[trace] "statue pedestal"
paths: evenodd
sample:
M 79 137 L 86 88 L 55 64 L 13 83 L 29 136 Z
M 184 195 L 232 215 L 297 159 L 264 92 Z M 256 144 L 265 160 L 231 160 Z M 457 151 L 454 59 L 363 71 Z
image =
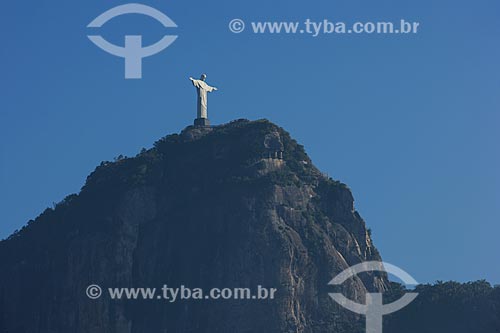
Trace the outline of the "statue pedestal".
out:
M 194 126 L 202 126 L 200 127 L 210 126 L 210 123 L 208 119 L 206 118 L 196 118 L 194 121 Z

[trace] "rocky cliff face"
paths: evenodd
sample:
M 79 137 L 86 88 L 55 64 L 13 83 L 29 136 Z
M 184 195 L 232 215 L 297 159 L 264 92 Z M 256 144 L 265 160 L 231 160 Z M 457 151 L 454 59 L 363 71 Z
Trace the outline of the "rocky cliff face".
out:
M 54 209 L 47 210 L 22 230 L 0 244 L 0 332 L 19 333 L 49 332 L 102 333 L 206 332 L 237 333 L 262 332 L 361 332 L 364 326 L 362 320 L 336 305 L 328 296 L 328 282 L 342 270 L 361 261 L 380 260 L 362 219 L 354 208 L 352 194 L 345 185 L 327 178 L 316 169 L 304 151 L 284 130 L 269 122 L 240 120 L 221 126 L 209 128 L 186 128 L 182 133 L 168 136 L 155 143 L 155 147 L 134 157 L 101 164 L 90 176 L 79 194 L 69 196 Z M 89 299 L 84 292 L 89 284 L 98 284 L 105 290 L 110 287 L 179 287 L 202 288 L 205 292 L 213 288 L 249 288 L 255 291 L 258 285 L 277 289 L 275 300 L 245 300 L 112 300 L 106 294 L 96 300 Z M 367 289 L 383 290 L 387 284 L 385 276 L 365 275 L 342 286 L 344 293 L 354 299 L 362 300 Z

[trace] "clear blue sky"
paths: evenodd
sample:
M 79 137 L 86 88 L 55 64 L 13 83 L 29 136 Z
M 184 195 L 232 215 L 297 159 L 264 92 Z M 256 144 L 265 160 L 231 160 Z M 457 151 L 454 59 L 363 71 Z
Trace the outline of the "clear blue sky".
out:
M 101 51 L 87 39 L 87 24 L 102 12 L 126 1 L 93 1 L 41 0 L 28 2 L 14 1 L 5 2 L 0 13 L 0 114 L 1 175 L 0 192 L 0 238 L 4 238 L 68 194 L 78 192 L 88 174 L 103 160 L 111 160 L 119 154 L 132 156 L 166 134 L 177 132 L 192 123 L 195 113 L 195 91 L 186 78 L 207 72 L 209 82 L 221 89 L 209 97 L 209 114 L 213 123 L 223 123 L 238 118 L 267 118 L 288 130 L 301 143 L 321 170 L 348 184 L 355 195 L 356 206 L 373 231 L 375 241 L 385 260 L 404 268 L 422 282 L 452 279 L 462 281 L 484 278 L 500 284 L 500 180 L 499 135 L 500 79 L 500 5 L 497 0 L 431 0 L 409 1 L 394 0 L 250 1 L 142 1 L 166 13 L 180 27 L 166 31 L 180 38 L 165 51 L 143 61 L 143 80 L 123 80 L 123 60 Z M 327 35 L 314 38 L 308 35 L 255 35 L 247 31 L 235 35 L 228 30 L 228 23 L 233 17 L 251 21 L 302 21 L 306 19 L 340 21 L 412 20 L 421 22 L 420 33 L 412 36 L 376 35 Z M 98 33 L 118 45 L 126 34 L 143 34 L 144 44 L 152 44 L 165 34 L 165 28 L 147 16 L 129 15 L 110 20 Z

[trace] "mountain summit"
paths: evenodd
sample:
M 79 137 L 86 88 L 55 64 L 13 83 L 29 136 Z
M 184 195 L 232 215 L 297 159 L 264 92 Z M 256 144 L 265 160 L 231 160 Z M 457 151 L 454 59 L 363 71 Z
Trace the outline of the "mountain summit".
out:
M 109 333 L 202 332 L 213 333 L 288 332 L 348 332 L 363 326 L 363 321 L 337 305 L 327 294 L 332 291 L 327 282 L 348 267 L 363 261 L 381 260 L 363 220 L 354 208 L 352 194 L 346 185 L 325 176 L 314 166 L 302 147 L 283 129 L 267 121 L 238 120 L 225 125 L 213 127 L 188 127 L 179 134 L 169 135 L 134 157 L 103 163 L 91 173 L 79 194 L 71 195 L 0 244 L 0 332 Z M 177 299 L 174 303 L 163 299 L 113 299 L 105 293 L 110 288 L 134 288 L 145 287 L 161 289 L 163 285 L 210 290 L 214 288 L 276 288 L 274 299 Z M 341 290 L 352 299 L 363 301 L 366 290 L 385 290 L 389 283 L 384 275 L 366 274 L 345 283 Z M 100 299 L 91 299 L 86 294 L 87 286 L 98 284 L 104 291 Z

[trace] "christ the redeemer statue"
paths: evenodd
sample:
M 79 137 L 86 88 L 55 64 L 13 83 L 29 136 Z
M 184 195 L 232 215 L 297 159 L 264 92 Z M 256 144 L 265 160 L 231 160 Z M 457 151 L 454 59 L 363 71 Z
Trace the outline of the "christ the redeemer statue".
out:
M 207 93 L 218 90 L 216 87 L 209 86 L 205 81 L 207 76 L 203 73 L 199 79 L 194 79 L 191 77 L 189 78 L 194 86 L 197 90 L 198 99 L 197 102 L 197 117 L 194 122 L 194 126 L 209 126 L 210 124 L 207 115 Z

